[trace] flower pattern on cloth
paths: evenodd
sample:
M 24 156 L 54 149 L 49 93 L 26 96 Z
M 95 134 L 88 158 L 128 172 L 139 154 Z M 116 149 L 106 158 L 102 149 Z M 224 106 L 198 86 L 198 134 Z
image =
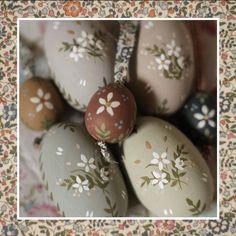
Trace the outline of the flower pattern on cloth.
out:
M 78 175 L 77 177 L 76 175 L 76 183 L 73 184 L 72 187 L 78 189 L 81 194 L 85 189 L 85 191 L 89 191 L 90 190 L 88 186 L 88 181 L 86 178 L 83 182 Z
M 106 110 L 106 112 L 112 116 L 114 115 L 113 108 L 117 108 L 120 104 L 120 102 L 118 101 L 111 101 L 112 97 L 113 97 L 113 93 L 111 91 L 107 96 L 107 100 L 106 100 L 103 98 L 99 98 L 99 103 L 103 106 L 101 106 L 97 109 L 96 114 L 99 114 Z
M 37 93 L 38 97 L 31 97 L 30 100 L 32 103 L 37 104 L 36 108 L 36 112 L 40 112 L 43 108 L 44 106 L 50 110 L 54 109 L 54 108 L 53 104 L 49 101 L 51 97 L 51 94 L 49 93 L 44 94 L 43 90 L 40 87 L 37 91 Z
M 87 157 L 83 154 L 81 154 L 81 160 L 84 162 L 78 163 L 77 162 L 77 166 L 80 167 L 85 168 L 85 171 L 88 172 L 90 171 L 90 168 L 94 170 L 96 169 L 96 165 L 94 164 L 95 160 L 94 158 L 87 159 Z
M 154 186 L 158 184 L 158 187 L 159 185 L 160 189 L 164 189 L 164 184 L 167 184 L 168 182 L 167 178 L 166 180 L 167 174 L 165 173 L 161 173 L 161 174 L 155 171 L 153 171 L 152 174 L 154 178 L 152 181 L 152 185 Z
M 195 119 L 199 120 L 199 122 L 197 126 L 197 127 L 201 129 L 202 128 L 204 128 L 207 124 L 213 128 L 216 126 L 215 121 L 211 118 L 214 118 L 215 114 L 215 109 L 213 109 L 209 111 L 208 107 L 205 105 L 203 105 L 201 109 L 202 113 L 203 114 L 199 113 L 195 113 L 194 116 Z
M 152 159 L 150 163 L 156 165 L 154 164 L 158 164 L 159 170 L 163 170 L 165 164 L 166 165 L 170 163 L 170 162 L 167 158 L 167 154 L 168 153 L 164 152 L 160 155 L 158 153 L 154 152 L 152 153 L 154 154 L 152 154 L 154 158 Z

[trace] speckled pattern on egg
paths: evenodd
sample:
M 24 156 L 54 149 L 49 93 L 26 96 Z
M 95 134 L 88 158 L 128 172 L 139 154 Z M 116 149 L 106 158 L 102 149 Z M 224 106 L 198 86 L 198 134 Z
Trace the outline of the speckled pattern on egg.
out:
M 134 126 L 136 118 L 136 104 L 134 98 L 132 94 L 125 86 L 118 83 L 108 85 L 98 90 L 91 99 L 88 106 L 85 117 L 86 126 L 89 132 L 95 139 L 111 143 L 115 143 L 118 142 L 130 134 Z
M 41 130 L 48 129 L 50 125 L 51 125 L 58 120 L 60 116 L 63 111 L 64 105 L 59 93 L 56 88 L 53 84 L 51 80 L 44 79 L 36 77 L 24 81 L 20 88 L 20 117 L 23 123 L 32 129 L 37 130 Z

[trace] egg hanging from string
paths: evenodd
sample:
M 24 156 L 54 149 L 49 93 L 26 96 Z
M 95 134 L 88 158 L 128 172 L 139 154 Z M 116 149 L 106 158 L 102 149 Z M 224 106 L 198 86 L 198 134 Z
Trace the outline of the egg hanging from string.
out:
M 132 132 L 136 119 L 136 112 L 137 114 L 136 103 L 134 97 L 127 87 L 120 83 L 112 83 L 114 84 L 107 85 L 101 88 L 94 94 L 89 103 L 87 109 L 85 116 L 85 121 L 86 127 L 91 136 L 97 140 L 109 143 L 116 143 L 122 140 L 126 137 Z

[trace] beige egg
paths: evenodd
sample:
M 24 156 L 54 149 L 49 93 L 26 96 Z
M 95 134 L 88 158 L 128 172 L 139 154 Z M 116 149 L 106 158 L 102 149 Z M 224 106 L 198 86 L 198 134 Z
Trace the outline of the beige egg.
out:
M 63 106 L 64 108 L 63 102 L 58 91 L 54 85 L 51 80 L 44 79 L 36 77 L 24 81 L 20 88 L 20 117 L 23 123 L 32 129 L 37 130 L 42 130 L 47 129 L 54 123 L 58 120 L 63 111 Z
M 185 135 L 172 125 L 160 119 L 152 117 L 139 117 L 137 121 L 136 131 L 124 140 L 122 147 L 124 165 L 134 190 L 138 198 L 143 205 L 157 217 L 186 217 L 197 216 L 206 211 L 213 199 L 214 193 L 214 186 L 212 176 L 206 163 L 198 150 Z
M 53 21 L 48 24 L 46 29 L 44 45 L 45 51 L 52 74 L 56 84 L 60 90 L 67 102 L 76 109 L 82 111 L 86 111 L 87 106 L 90 99 L 95 92 L 106 84 L 110 84 L 113 80 L 113 76 L 115 53 L 115 40 L 113 35 L 108 33 L 108 31 L 101 22 L 93 21 L 69 21 L 62 20 L 58 21 Z
M 153 114 L 163 114 L 167 115 L 176 112 L 184 103 L 190 92 L 193 83 L 194 75 L 194 62 L 193 45 L 190 33 L 183 22 L 184 21 L 167 21 L 158 20 L 156 21 L 141 21 L 139 35 L 136 50 L 134 53 L 131 68 L 131 74 L 128 86 L 134 94 L 136 99 L 139 110 L 144 114 L 150 115 Z

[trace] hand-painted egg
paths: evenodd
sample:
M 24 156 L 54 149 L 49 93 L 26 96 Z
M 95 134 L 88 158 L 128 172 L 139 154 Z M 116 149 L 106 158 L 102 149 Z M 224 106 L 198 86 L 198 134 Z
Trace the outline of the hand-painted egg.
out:
M 20 117 L 23 123 L 32 129 L 37 130 L 42 130 L 47 129 L 54 123 L 58 120 L 63 111 L 64 105 L 59 93 L 56 88 L 50 80 L 44 79 L 37 77 L 35 77 L 30 79 L 26 80 L 21 84 L 20 91 Z
M 114 83 L 99 89 L 90 100 L 85 116 L 85 123 L 88 131 L 96 140 L 103 141 L 110 143 L 116 143 L 122 140 L 130 134 L 133 129 L 135 123 L 136 117 L 136 105 L 135 100 L 132 94 L 124 85 L 118 83 Z
M 126 187 L 117 163 L 115 163 L 111 155 L 111 162 L 107 163 L 102 156 L 99 147 L 89 134 L 88 134 L 84 125 L 80 124 L 66 122 L 54 125 L 47 133 L 43 140 L 41 151 L 40 163 L 40 167 L 45 184 L 51 198 L 63 216 L 70 217 L 101 217 L 124 216 L 126 215 L 128 200 Z
M 150 115 L 153 114 L 172 114 L 181 108 L 189 94 L 191 89 L 194 77 L 194 63 L 193 46 L 190 34 L 183 22 L 179 21 L 160 21 L 141 21 L 138 41 L 136 51 L 134 53 L 131 65 L 131 75 L 130 80 L 127 86 L 131 89 L 136 99 L 138 109 L 144 114 Z
M 39 20 L 36 21 L 32 20 L 21 20 L 19 26 L 20 32 L 20 36 L 24 38 L 24 40 L 25 40 L 30 43 L 36 43 L 40 46 L 42 46 L 42 42 L 46 27 L 47 21 L 43 21 Z
M 209 93 L 203 92 L 197 92 L 190 97 L 184 107 L 182 112 L 185 124 L 186 131 L 191 138 L 196 139 L 213 143 L 216 141 L 217 129 L 217 123 L 216 98 Z
M 214 191 L 213 179 L 206 163 L 200 153 L 187 137 L 171 124 L 158 118 L 150 117 L 139 117 L 136 122 L 137 128 L 129 137 L 125 139 L 121 148 L 123 152 L 123 159 L 124 165 L 135 192 L 137 196 L 143 205 L 154 214 L 159 217 L 181 217 L 196 216 L 202 213 L 212 202 Z
M 114 37 L 107 33 L 107 30 L 102 23 L 95 21 L 53 21 L 48 24 L 45 35 L 45 51 L 52 74 L 56 84 L 60 90 L 67 102 L 76 109 L 81 111 L 85 111 L 90 99 L 100 86 L 103 86 L 112 82 L 115 54 L 115 41 Z

